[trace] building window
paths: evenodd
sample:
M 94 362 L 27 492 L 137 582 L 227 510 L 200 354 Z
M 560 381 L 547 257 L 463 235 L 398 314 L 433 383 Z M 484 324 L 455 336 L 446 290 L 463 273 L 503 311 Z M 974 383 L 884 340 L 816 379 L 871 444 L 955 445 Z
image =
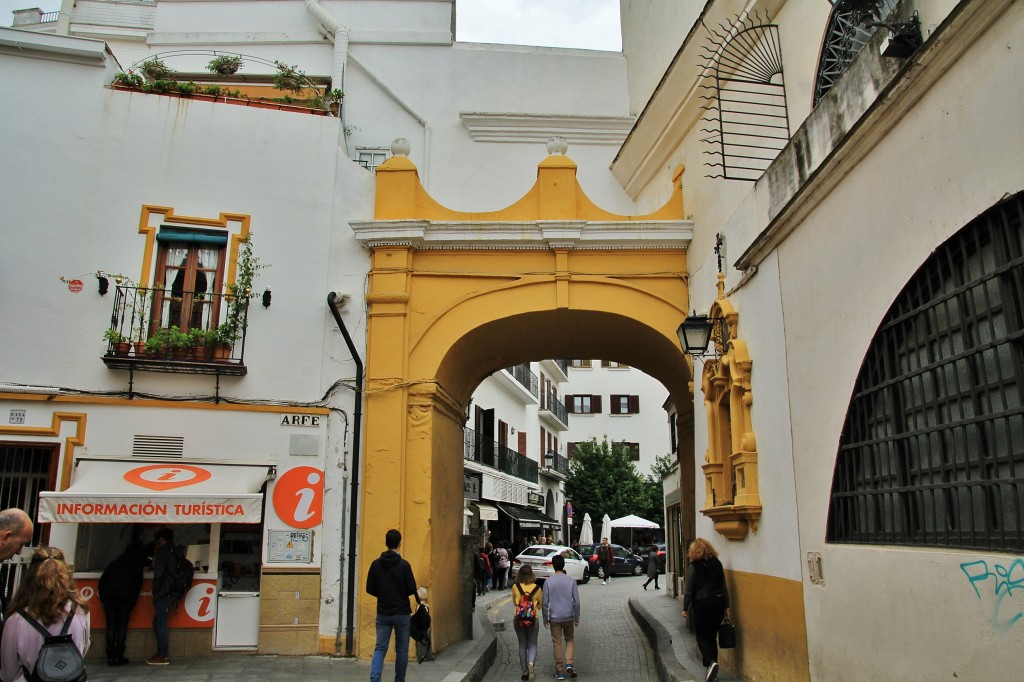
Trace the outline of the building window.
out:
M 382 147 L 377 148 L 357 147 L 357 155 L 356 160 L 359 165 L 371 172 L 375 172 L 376 168 L 384 162 L 389 157 L 390 149 Z
M 604 368 L 628 369 L 630 367 L 625 364 L 610 361 L 602 360 L 600 365 Z
M 1024 548 L 1024 373 L 1024 196 L 1023 192 L 983 214 L 938 248 L 908 282 L 885 316 L 870 345 L 854 388 L 836 458 L 826 540 L 840 543 L 891 544 L 1021 552 Z
M 152 315 L 154 327 L 176 327 L 184 331 L 194 328 L 209 330 L 217 325 L 211 323 L 218 319 L 220 297 L 216 295 L 222 290 L 226 254 L 227 234 L 214 232 L 161 228 L 157 235 L 159 246 L 156 265 L 156 283 Z
M 571 362 L 571 368 L 591 368 L 592 364 L 592 360 L 587 360 L 573 359 Z
M 630 459 L 632 461 L 640 461 L 640 444 L 635 442 L 620 441 L 619 445 L 629 453 Z
M 639 413 L 639 396 L 633 395 L 612 395 L 610 398 L 610 414 L 635 414 Z
M 573 414 L 597 414 L 601 413 L 602 407 L 601 395 L 568 395 L 566 399 L 569 412 Z

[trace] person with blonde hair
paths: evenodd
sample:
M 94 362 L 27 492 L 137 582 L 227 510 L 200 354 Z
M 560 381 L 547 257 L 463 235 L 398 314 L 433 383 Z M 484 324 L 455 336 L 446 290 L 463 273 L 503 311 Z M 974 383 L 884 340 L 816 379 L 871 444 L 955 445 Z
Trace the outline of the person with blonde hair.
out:
M 535 680 L 535 664 L 538 648 L 538 633 L 537 620 L 542 611 L 543 605 L 543 596 L 541 588 L 536 582 L 532 566 L 524 563 L 519 570 L 515 581 L 512 587 L 512 602 L 515 616 L 520 614 L 520 603 L 524 597 L 530 600 L 533 606 L 532 621 L 522 621 L 514 616 L 513 622 L 518 641 L 519 655 L 522 673 L 521 680 Z
M 710 542 L 702 538 L 696 538 L 689 547 L 684 593 L 683 616 L 693 613 L 696 639 L 706 671 L 705 682 L 712 682 L 718 677 L 718 657 L 717 634 L 723 619 L 729 615 L 729 596 L 725 580 L 724 570 L 716 551 Z
M 0 679 L 4 682 L 24 682 L 29 672 L 34 670 L 39 650 L 43 643 L 43 635 L 25 619 L 22 612 L 40 624 L 52 635 L 59 635 L 69 614 L 74 613 L 68 631 L 75 645 L 84 657 L 90 645 L 90 619 L 88 605 L 75 586 L 71 569 L 65 561 L 64 553 L 58 548 L 40 546 L 33 554 L 22 581 L 11 603 L 0 649 Z

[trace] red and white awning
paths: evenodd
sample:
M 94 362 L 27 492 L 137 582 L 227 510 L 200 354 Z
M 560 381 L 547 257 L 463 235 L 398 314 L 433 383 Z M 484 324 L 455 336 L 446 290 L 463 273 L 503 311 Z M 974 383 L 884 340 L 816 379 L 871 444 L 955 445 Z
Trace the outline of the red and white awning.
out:
M 194 464 L 174 461 L 152 462 L 83 459 L 78 461 L 72 485 L 63 492 L 40 492 L 38 521 L 62 523 L 260 523 L 262 516 L 263 494 L 259 492 L 270 473 L 267 465 Z

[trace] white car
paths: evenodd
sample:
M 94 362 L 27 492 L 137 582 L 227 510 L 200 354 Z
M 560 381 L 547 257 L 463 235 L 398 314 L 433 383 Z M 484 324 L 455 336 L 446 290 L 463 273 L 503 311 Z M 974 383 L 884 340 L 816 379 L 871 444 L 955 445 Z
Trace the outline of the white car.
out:
M 570 547 L 558 545 L 537 544 L 529 546 L 512 560 L 512 576 L 514 580 L 521 566 L 525 564 L 530 564 L 538 583 L 553 575 L 552 557 L 560 554 L 565 560 L 564 572 L 579 583 L 585 584 L 590 580 L 590 574 L 588 562 L 580 554 Z

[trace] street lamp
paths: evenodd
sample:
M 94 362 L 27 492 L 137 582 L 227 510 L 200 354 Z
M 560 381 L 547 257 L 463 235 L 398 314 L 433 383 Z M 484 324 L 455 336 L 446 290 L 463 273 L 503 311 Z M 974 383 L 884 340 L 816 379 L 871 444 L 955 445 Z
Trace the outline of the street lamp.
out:
M 677 334 L 684 353 L 695 356 L 703 356 L 708 354 L 708 347 L 715 325 L 723 323 L 721 318 L 710 318 L 706 315 L 697 315 L 695 313 L 685 319 L 678 329 Z

